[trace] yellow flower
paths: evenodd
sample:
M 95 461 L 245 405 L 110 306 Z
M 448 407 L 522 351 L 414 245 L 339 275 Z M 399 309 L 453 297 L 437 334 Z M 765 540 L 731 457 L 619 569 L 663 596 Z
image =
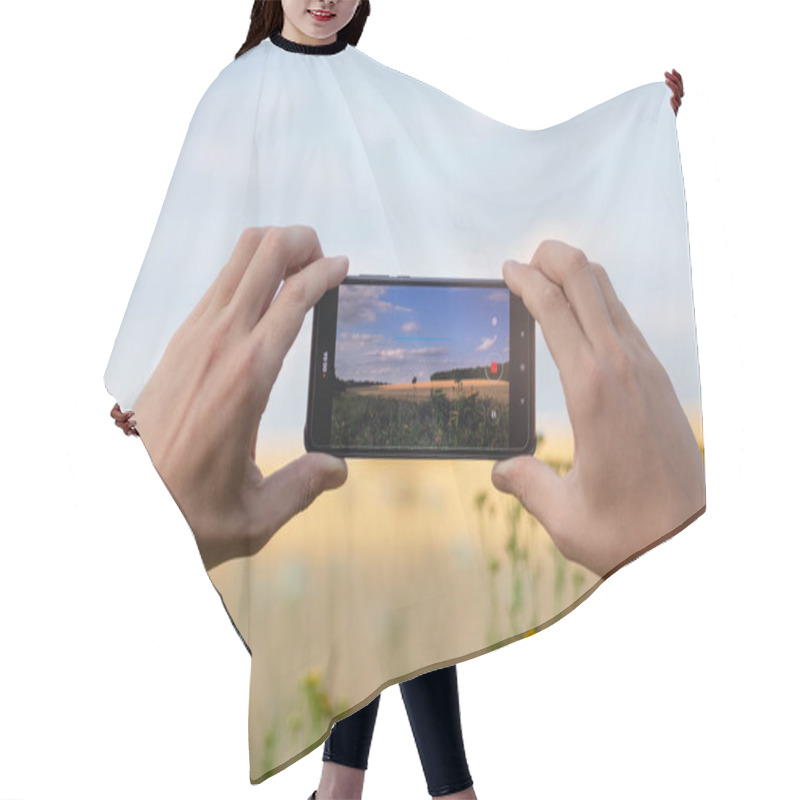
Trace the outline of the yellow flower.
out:
M 321 682 L 321 673 L 317 670 L 311 670 L 304 676 L 303 683 L 309 686 L 318 686 Z

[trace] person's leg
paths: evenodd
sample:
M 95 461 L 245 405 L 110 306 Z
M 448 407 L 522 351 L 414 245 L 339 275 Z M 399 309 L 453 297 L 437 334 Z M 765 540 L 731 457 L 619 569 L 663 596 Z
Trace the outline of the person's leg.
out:
M 319 787 L 314 800 L 360 800 L 363 788 L 365 773 L 379 705 L 380 694 L 373 701 L 358 711 L 334 724 L 330 735 L 324 744 L 322 774 Z
M 447 668 L 432 671 L 400 684 L 402 694 L 425 775 L 429 793 L 433 797 L 474 798 L 473 782 L 468 767 L 464 747 L 461 726 L 456 669 L 454 665 Z

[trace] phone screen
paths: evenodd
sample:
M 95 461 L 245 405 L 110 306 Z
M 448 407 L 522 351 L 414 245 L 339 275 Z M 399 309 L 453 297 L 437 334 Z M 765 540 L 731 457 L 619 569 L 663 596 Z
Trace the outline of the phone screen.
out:
M 313 432 L 312 443 L 330 451 L 358 455 L 435 455 L 461 453 L 476 456 L 501 453 L 530 443 L 530 423 L 532 354 L 530 318 L 502 281 L 457 282 L 386 279 L 374 282 L 353 277 L 331 291 L 319 320 L 315 309 L 315 351 L 312 355 L 312 401 L 309 416 Z

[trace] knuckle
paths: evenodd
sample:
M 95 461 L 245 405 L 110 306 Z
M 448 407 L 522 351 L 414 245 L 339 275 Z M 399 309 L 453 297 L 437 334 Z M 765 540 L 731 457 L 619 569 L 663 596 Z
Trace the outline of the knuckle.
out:
M 619 339 L 615 337 L 606 344 L 605 351 L 605 357 L 608 364 L 615 375 L 621 376 L 628 372 L 631 368 L 631 360 L 627 351 Z
M 239 239 L 239 244 L 248 249 L 252 249 L 257 248 L 264 236 L 263 230 L 257 227 L 249 227 L 244 229 Z
M 605 377 L 603 369 L 594 358 L 590 358 L 580 367 L 580 387 L 574 398 L 580 416 L 592 416 L 597 413 L 603 408 L 605 392 Z
M 212 334 L 212 342 L 216 348 L 224 347 L 229 342 L 239 318 L 238 311 L 229 304 L 221 309 L 213 323 Z
M 283 367 L 285 355 L 277 345 L 265 346 L 256 339 L 250 342 L 244 357 L 245 366 L 248 371 L 247 376 L 255 393 L 262 395 L 268 395 L 273 384 Z
M 532 264 L 539 266 L 543 263 L 552 261 L 562 244 L 556 240 L 544 239 L 538 246 L 531 260 Z
M 266 233 L 264 237 L 264 242 L 270 250 L 280 252 L 287 246 L 287 232 L 285 228 L 279 227 L 271 227 Z
M 566 304 L 566 299 L 562 290 L 559 286 L 548 281 L 541 286 L 540 293 L 540 299 L 543 306 L 550 309 L 557 309 L 562 307 Z
M 256 339 L 249 339 L 240 350 L 237 367 L 241 381 L 241 385 L 247 387 L 253 397 L 258 398 L 264 390 L 261 376 L 265 374 L 271 378 L 279 373 L 283 365 L 283 358 L 276 347 L 265 349 L 261 348 Z
M 247 340 L 237 350 L 235 362 L 237 370 L 243 378 L 250 377 L 252 383 L 252 377 L 262 357 L 258 350 L 253 340 Z
M 585 366 L 582 372 L 582 380 L 584 387 L 584 396 L 590 401 L 595 402 L 602 394 L 605 378 L 603 370 L 597 360 L 591 359 Z
M 230 388 L 229 392 L 231 408 L 236 408 L 239 412 L 247 414 L 256 409 L 262 409 L 266 403 L 268 389 L 261 377 L 265 370 L 272 368 L 271 364 L 272 360 L 249 346 L 241 349 L 230 362 L 229 367 L 226 371 L 226 380 Z
M 589 260 L 581 249 L 571 248 L 565 259 L 565 274 L 569 277 L 576 277 L 590 270 Z
M 307 296 L 305 281 L 302 280 L 302 273 L 298 273 L 286 279 L 279 295 L 283 297 L 283 301 L 293 307 L 299 306 L 306 307 L 306 294 Z
M 630 393 L 638 390 L 638 371 L 634 357 L 630 352 L 619 340 L 611 344 L 608 350 L 607 358 L 608 366 L 617 381 L 621 383 L 625 391 Z
M 591 262 L 591 268 L 594 276 L 600 283 L 608 285 L 610 284 L 610 279 L 608 274 L 605 268 L 601 265 L 597 263 Z
M 299 225 L 297 227 L 302 236 L 309 239 L 318 245 L 319 243 L 318 237 L 315 228 L 309 225 Z

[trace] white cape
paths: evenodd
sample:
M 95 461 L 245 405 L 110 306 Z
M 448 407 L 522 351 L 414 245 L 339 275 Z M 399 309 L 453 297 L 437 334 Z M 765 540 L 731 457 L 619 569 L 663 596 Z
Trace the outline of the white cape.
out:
M 172 335 L 225 264 L 242 230 L 249 225 L 313 225 L 326 255 L 348 254 L 351 274 L 498 278 L 505 258 L 528 261 L 542 238 L 556 238 L 578 247 L 606 268 L 618 293 L 666 369 L 690 418 L 699 416 L 699 386 L 685 205 L 673 109 L 664 83 L 642 86 L 547 130 L 523 131 L 493 121 L 424 83 L 387 68 L 350 46 L 335 54 L 291 52 L 268 39 L 225 68 L 201 100 L 190 126 L 152 241 L 130 300 L 104 377 L 109 391 L 124 408 L 132 408 Z M 600 579 L 557 555 L 537 522 L 519 516 L 491 486 L 488 463 L 362 461 L 351 463 L 347 485 L 320 498 L 254 557 L 222 565 L 210 574 L 253 655 L 250 722 L 251 780 L 262 781 L 314 748 L 327 736 L 332 722 L 366 704 L 383 687 L 430 669 L 463 660 L 540 629 L 590 593 Z M 269 445 L 261 467 L 271 469 L 302 453 L 312 324 L 310 314 L 275 384 L 260 431 L 259 448 Z M 569 442 L 559 451 L 559 435 L 569 426 L 557 371 L 541 339 L 537 341 L 536 407 L 543 457 L 568 466 Z

